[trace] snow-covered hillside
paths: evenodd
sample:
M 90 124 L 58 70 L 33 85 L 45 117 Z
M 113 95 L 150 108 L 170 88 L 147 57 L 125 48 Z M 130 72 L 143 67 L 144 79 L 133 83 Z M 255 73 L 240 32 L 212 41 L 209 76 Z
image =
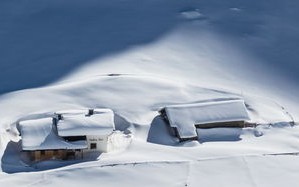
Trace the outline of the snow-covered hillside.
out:
M 278 186 L 284 185 L 295 186 L 299 184 L 297 177 L 299 173 L 299 126 L 292 126 L 287 122 L 299 120 L 299 90 L 297 74 L 299 73 L 299 23 L 299 2 L 290 0 L 286 1 L 218 1 L 214 0 L 192 1 L 169 0 L 165 1 L 116 0 L 104 1 L 89 0 L 83 1 L 55 0 L 51 1 L 41 0 L 26 1 L 4 0 L 0 2 L 0 94 L 0 151 L 1 161 L 0 186 L 19 186 L 23 185 L 56 186 L 74 185 L 107 186 L 205 186 Z M 80 161 L 49 161 L 28 165 L 20 160 L 20 140 L 15 122 L 25 119 L 47 116 L 56 111 L 85 109 L 86 108 L 111 108 L 115 113 L 115 125 L 117 130 L 132 134 L 132 141 L 129 147 L 109 153 L 103 153 L 96 159 Z M 230 100 L 239 99 L 244 100 L 253 123 L 263 124 L 255 128 L 233 129 L 226 128 L 197 130 L 201 138 L 197 141 L 180 142 L 168 133 L 167 125 L 159 115 L 158 111 L 164 106 L 178 104 L 190 104 L 198 102 Z

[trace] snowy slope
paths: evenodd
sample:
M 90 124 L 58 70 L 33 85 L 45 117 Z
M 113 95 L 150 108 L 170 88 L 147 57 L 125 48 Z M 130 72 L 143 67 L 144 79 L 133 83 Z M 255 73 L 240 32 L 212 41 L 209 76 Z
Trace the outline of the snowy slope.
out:
M 24 185 L 59 186 L 73 185 L 108 186 L 196 186 L 279 186 L 283 185 L 298 186 L 299 126 L 291 126 L 286 122 L 299 119 L 298 95 L 299 91 L 297 75 L 299 71 L 298 60 L 299 38 L 298 11 L 299 3 L 291 0 L 287 1 L 222 1 L 210 0 L 196 1 L 120 0 L 100 1 L 90 0 L 84 1 L 54 0 L 50 2 L 45 0 L 21 1 L 5 0 L 0 2 L 0 89 L 0 150 L 1 161 L 0 186 L 20 186 Z M 117 130 L 132 134 L 133 139 L 129 147 L 100 155 L 84 162 L 70 161 L 66 162 L 56 161 L 43 162 L 29 166 L 20 160 L 19 147 L 20 143 L 16 126 L 17 121 L 46 117 L 57 111 L 80 110 L 88 108 L 111 108 L 115 113 L 115 125 Z M 259 128 L 203 130 L 198 130 L 201 140 L 182 143 L 168 134 L 165 122 L 159 117 L 158 110 L 167 105 L 188 104 L 198 102 L 230 100 L 231 99 L 244 99 L 252 121 L 262 124 Z

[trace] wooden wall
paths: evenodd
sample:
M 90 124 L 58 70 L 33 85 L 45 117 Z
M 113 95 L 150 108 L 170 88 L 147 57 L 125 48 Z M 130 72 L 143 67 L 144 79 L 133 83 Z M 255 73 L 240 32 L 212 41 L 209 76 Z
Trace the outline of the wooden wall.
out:
M 198 128 L 206 129 L 207 128 L 226 128 L 224 127 L 233 128 L 244 128 L 245 126 L 245 122 L 243 121 L 233 121 L 229 122 L 221 122 L 213 123 L 199 124 L 195 124 L 195 127 Z
M 29 151 L 28 153 L 28 157 L 29 157 L 31 161 L 38 161 L 55 159 L 60 160 L 76 159 L 80 159 L 83 158 L 83 151 L 81 150 L 38 150 L 34 151 Z

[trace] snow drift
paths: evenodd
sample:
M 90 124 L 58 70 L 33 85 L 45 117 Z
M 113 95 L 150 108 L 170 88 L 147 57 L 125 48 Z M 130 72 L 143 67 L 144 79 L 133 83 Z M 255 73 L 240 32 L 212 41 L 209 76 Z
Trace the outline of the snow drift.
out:
M 18 186 L 22 184 L 47 186 L 48 185 L 85 185 L 87 181 L 81 176 L 89 176 L 88 185 L 93 186 L 114 186 L 120 183 L 124 186 L 139 186 L 143 185 L 164 186 L 220 186 L 281 186 L 283 181 L 292 187 L 298 185 L 297 179 L 298 127 L 285 122 L 298 121 L 298 60 L 299 38 L 298 11 L 299 2 L 290 1 L 226 1 L 146 1 L 128 0 L 96 1 L 92 0 L 82 1 L 54 0 L 50 2 L 42 0 L 24 1 L 0 1 L 0 67 L 2 71 L 0 75 L 0 128 L 1 162 L 0 185 Z M 83 108 L 111 108 L 115 113 L 115 126 L 118 130 L 133 134 L 132 140 L 124 134 L 115 138 L 115 146 L 125 146 L 126 150 L 102 154 L 92 161 L 81 163 L 71 163 L 47 162 L 29 166 L 22 163 L 18 157 L 19 147 L 19 138 L 15 126 L 18 121 L 25 119 L 29 120 L 41 116 L 47 117 L 49 113 L 70 109 L 79 110 Z M 179 104 L 189 104 L 202 101 L 214 101 L 227 99 L 243 99 L 249 111 L 249 115 L 259 123 L 267 124 L 255 129 L 249 128 L 233 131 L 227 130 L 200 132 L 205 139 L 200 142 L 196 141 L 180 143 L 168 134 L 166 124 L 161 120 L 157 111 L 163 106 Z M 15 173 L 20 171 L 28 171 L 25 173 Z

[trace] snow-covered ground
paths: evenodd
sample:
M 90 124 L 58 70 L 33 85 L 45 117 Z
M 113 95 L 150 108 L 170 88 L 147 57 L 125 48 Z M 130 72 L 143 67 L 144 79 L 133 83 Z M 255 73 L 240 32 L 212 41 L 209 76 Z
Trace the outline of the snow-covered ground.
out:
M 99 1 L 92 0 L 80 1 L 54 0 L 50 2 L 43 0 L 23 1 L 5 0 L 0 2 L 0 93 L 0 151 L 1 161 L 0 186 L 64 186 L 68 185 L 79 186 L 85 185 L 96 186 L 194 186 L 298 186 L 299 162 L 299 127 L 284 122 L 299 121 L 298 88 L 299 30 L 299 3 L 291 0 L 283 1 L 218 1 L 214 0 L 192 1 L 121 0 Z M 20 144 L 16 124 L 20 120 L 46 117 L 56 111 L 87 109 L 85 108 L 111 108 L 115 113 L 115 125 L 116 129 L 132 135 L 131 144 L 127 147 L 127 142 L 118 141 L 118 147 L 114 152 L 100 154 L 96 159 L 80 161 L 48 161 L 28 166 L 20 160 L 19 148 Z M 158 110 L 167 105 L 190 104 L 197 102 L 228 100 L 241 99 L 245 101 L 251 119 L 263 125 L 256 128 L 234 129 L 201 129 L 197 132 L 202 138 L 197 141 L 180 142 L 169 134 L 166 124 L 159 115 Z

